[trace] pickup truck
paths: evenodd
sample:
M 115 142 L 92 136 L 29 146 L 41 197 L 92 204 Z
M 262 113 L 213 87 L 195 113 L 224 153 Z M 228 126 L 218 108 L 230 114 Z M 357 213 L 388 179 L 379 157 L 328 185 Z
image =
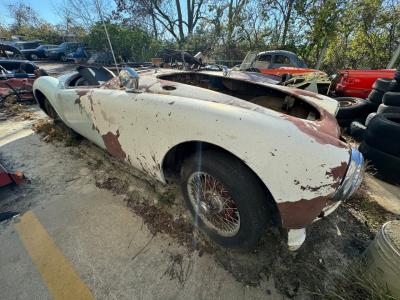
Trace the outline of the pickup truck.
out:
M 371 91 L 373 83 L 379 78 L 393 78 L 396 71 L 395 69 L 382 69 L 378 70 L 340 70 L 337 77 L 334 81 L 336 82 L 335 87 L 335 95 L 338 96 L 343 97 L 347 96 L 350 97 L 367 98 Z

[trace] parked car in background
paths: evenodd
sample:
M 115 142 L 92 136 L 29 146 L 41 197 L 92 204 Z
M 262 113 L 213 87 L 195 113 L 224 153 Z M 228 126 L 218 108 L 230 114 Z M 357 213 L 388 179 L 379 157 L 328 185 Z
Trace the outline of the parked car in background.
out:
M 0 62 L 1 70 L 5 73 L 11 72 L 18 73 L 32 74 L 33 75 L 35 71 L 38 67 L 33 63 L 25 59 L 22 53 L 16 48 L 12 46 L 5 44 L 0 44 Z
M 242 73 L 252 73 L 254 80 L 263 76 L 273 76 L 280 77 L 281 84 L 298 88 L 310 90 L 321 94 L 328 95 L 330 91 L 331 81 L 326 73 L 318 70 L 308 68 L 304 61 L 292 52 L 281 50 L 275 50 L 258 53 L 249 52 L 246 56 L 239 68 L 233 68 L 229 73 L 230 76 L 237 76 L 239 72 Z
M 4 60 L 5 59 L 24 59 L 24 57 L 20 50 L 10 44 L 6 43 L 0 43 L 0 59 Z
M 33 98 L 32 91 L 32 86 L 35 79 L 42 75 L 48 75 L 45 71 L 39 69 L 34 63 L 24 59 L 23 55 L 17 48 L 4 44 L 0 44 L 0 104 L 7 97 L 11 95 L 16 95 L 17 101 L 30 100 Z
M 67 55 L 72 52 L 76 51 L 81 45 L 82 47 L 82 43 L 76 42 L 64 42 L 55 48 L 50 50 L 46 51 L 46 53 L 49 59 L 58 60 L 60 60 L 64 62 L 67 61 Z
M 47 51 L 59 47 L 56 45 L 41 45 L 37 47 L 32 49 L 27 49 L 21 50 L 22 53 L 27 59 L 32 60 L 36 60 L 40 58 L 47 58 Z
M 33 41 L 19 41 L 14 43 L 13 46 L 19 49 L 20 50 L 31 49 L 38 48 L 36 47 L 40 46 L 41 42 L 40 40 L 37 40 Z
M 293 75 L 297 75 L 309 73 L 317 73 L 327 75 L 323 72 L 315 69 L 308 68 L 304 61 L 300 58 L 294 53 L 289 51 L 281 50 L 272 50 L 258 53 L 250 52 L 248 53 L 239 68 L 241 71 L 245 71 L 249 70 L 252 71 L 256 70 L 264 74 L 277 75 L 284 75 L 288 74 Z
M 396 71 L 395 69 L 381 69 L 379 70 L 340 70 L 338 74 L 334 80 L 334 89 L 336 96 L 345 97 L 350 97 L 367 98 L 372 91 L 374 82 L 379 78 L 393 79 Z
M 76 63 L 88 60 L 91 55 L 91 52 L 89 48 L 84 46 L 80 46 L 75 50 L 77 51 L 72 52 L 67 55 L 67 60 L 70 60 L 76 62 Z

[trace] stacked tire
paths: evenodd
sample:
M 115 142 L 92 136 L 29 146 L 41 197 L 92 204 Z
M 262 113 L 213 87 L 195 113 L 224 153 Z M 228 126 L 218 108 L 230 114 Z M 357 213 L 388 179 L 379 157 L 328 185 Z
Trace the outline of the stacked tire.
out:
M 366 100 L 360 98 L 350 97 L 340 97 L 335 99 L 339 102 L 339 109 L 336 117 L 340 126 L 344 128 L 349 128 L 354 121 L 359 123 L 355 127 L 363 126 L 369 114 L 377 111 L 383 100 L 386 93 L 391 91 L 394 92 L 400 91 L 400 86 L 396 80 L 384 78 L 378 78 L 374 83 L 372 87 L 373 88 L 371 92 L 368 96 Z M 400 69 L 396 73 L 398 78 L 400 76 Z
M 376 176 L 392 184 L 400 184 L 400 114 L 377 114 L 372 118 L 371 118 L 365 131 L 364 140 L 359 148 L 365 157 L 376 171 Z
M 360 98 L 352 97 L 340 97 L 335 99 L 339 102 L 339 108 L 338 112 L 336 116 L 338 123 L 342 128 L 346 128 L 350 127 L 350 126 L 353 121 L 357 121 L 363 123 L 365 122 L 366 118 L 370 113 L 375 112 L 378 108 L 379 104 L 371 101 L 369 99 L 365 100 Z M 374 101 L 378 96 L 374 96 Z

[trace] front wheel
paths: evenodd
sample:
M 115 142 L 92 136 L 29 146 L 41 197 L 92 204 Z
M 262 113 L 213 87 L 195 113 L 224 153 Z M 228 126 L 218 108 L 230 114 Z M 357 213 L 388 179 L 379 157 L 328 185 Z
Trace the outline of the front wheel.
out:
M 194 219 L 195 226 L 197 226 L 214 241 L 224 247 L 233 248 L 250 249 L 256 246 L 271 219 L 271 210 L 268 204 L 273 198 L 263 187 L 261 182 L 244 163 L 232 156 L 211 150 L 207 150 L 195 154 L 185 160 L 181 172 L 181 187 L 186 204 Z
M 50 118 L 54 120 L 55 123 L 59 123 L 62 122 L 62 121 L 58 114 L 50 103 L 45 97 L 43 100 L 43 107 L 45 112 Z
M 32 61 L 38 60 L 38 56 L 35 54 L 31 54 L 30 56 L 30 60 L 34 60 Z
M 61 54 L 60 56 L 60 60 L 63 62 L 66 62 L 67 60 L 67 58 L 65 54 Z

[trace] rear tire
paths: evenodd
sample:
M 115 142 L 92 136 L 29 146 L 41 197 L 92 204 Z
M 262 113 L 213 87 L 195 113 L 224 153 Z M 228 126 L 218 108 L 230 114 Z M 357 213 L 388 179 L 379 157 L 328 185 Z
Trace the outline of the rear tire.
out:
M 384 114 L 382 113 L 389 114 L 400 114 L 400 106 L 388 106 L 384 104 L 380 104 L 377 111 L 377 114 Z
M 374 83 L 372 87 L 374 89 L 385 93 L 386 92 L 389 90 L 390 84 L 392 80 L 393 79 L 382 78 L 378 78 Z
M 377 90 L 373 89 L 368 96 L 367 100 L 368 99 L 371 102 L 379 105 L 380 103 L 381 105 L 383 97 L 385 93 L 386 92 L 384 92 Z
M 375 168 L 377 172 L 375 176 L 383 180 L 393 184 L 400 184 L 400 179 L 399 175 L 400 171 L 400 158 L 389 154 L 379 150 L 366 143 L 366 141 L 364 141 L 359 148 L 360 151 L 369 162 L 369 164 Z
M 371 120 L 371 119 L 375 117 L 377 113 L 370 113 L 367 117 L 365 121 L 365 126 L 369 126 L 368 125 Z
M 62 122 L 62 121 L 58 114 L 48 100 L 46 98 L 44 99 L 43 100 L 43 105 L 46 113 L 50 118 L 54 120 L 54 122 Z
M 387 91 L 394 92 L 400 92 L 400 83 L 398 81 L 394 80 L 392 80 L 392 82 L 390 84 L 389 90 Z
M 341 99 L 347 99 L 342 101 L 354 104 L 349 106 L 340 107 L 336 116 L 338 123 L 341 127 L 346 128 L 350 126 L 351 122 L 356 121 L 360 121 L 358 122 L 364 123 L 367 116 L 372 112 L 376 112 L 378 105 L 369 101 L 358 98 L 348 97 L 339 98 L 339 103 Z M 346 100 L 350 98 L 354 100 Z
M 263 186 L 261 182 L 244 163 L 230 155 L 211 150 L 206 150 L 194 154 L 184 161 L 181 171 L 181 188 L 186 204 L 194 219 L 197 226 L 216 243 L 228 248 L 239 248 L 248 250 L 254 248 L 264 233 L 272 215 L 272 208 L 268 206 L 268 201 L 273 201 L 272 197 Z
M 397 157 L 400 159 L 400 114 L 396 116 L 394 115 L 378 114 L 371 120 L 366 131 L 365 140 L 368 144 L 381 151 Z
M 360 122 L 354 121 L 356 122 L 352 122 L 350 128 L 350 133 L 353 138 L 358 141 L 362 141 L 364 138 L 366 127 L 362 124 Z
M 386 92 L 383 98 L 383 104 L 387 105 L 388 106 L 400 106 L 400 92 Z

